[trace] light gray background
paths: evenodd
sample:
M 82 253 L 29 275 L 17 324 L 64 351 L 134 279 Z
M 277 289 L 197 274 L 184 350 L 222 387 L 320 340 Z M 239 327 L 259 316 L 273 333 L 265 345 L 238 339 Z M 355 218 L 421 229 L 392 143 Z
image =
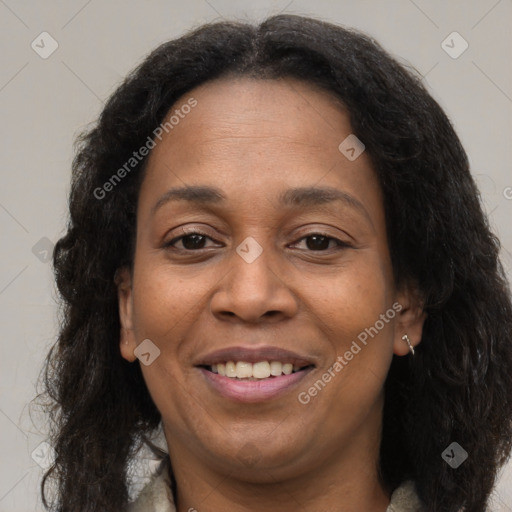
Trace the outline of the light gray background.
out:
M 424 77 L 424 81 L 453 122 L 471 159 L 472 169 L 480 185 L 490 221 L 503 243 L 503 260 L 510 277 L 512 273 L 512 188 L 511 155 L 512 110 L 511 35 L 512 0 L 400 0 L 378 1 L 281 0 L 239 1 L 222 0 L 158 1 L 32 1 L 0 0 L 0 38 L 2 46 L 2 64 L 0 68 L 1 168 L 0 205 L 0 318 L 0 512 L 42 511 L 38 490 L 42 470 L 30 455 L 45 438 L 44 425 L 36 411 L 29 408 L 43 359 L 57 332 L 57 305 L 50 264 L 44 262 L 49 241 L 55 242 L 64 230 L 74 136 L 98 116 L 104 102 L 120 81 L 152 48 L 202 23 L 223 18 L 259 20 L 268 15 L 283 12 L 310 15 L 365 30 L 402 61 L 415 67 Z M 510 464 L 495 493 L 492 511 L 512 511 L 512 472 Z M 444 51 L 440 43 L 455 30 L 470 44 L 467 50 L 455 60 Z M 58 50 L 44 60 L 30 46 L 44 30 L 58 42 Z

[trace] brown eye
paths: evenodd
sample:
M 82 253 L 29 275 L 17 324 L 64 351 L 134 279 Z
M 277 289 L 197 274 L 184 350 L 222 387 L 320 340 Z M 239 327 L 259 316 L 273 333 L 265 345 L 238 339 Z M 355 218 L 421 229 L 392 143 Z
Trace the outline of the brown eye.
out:
M 313 235 L 307 237 L 307 242 L 306 244 L 309 250 L 324 250 L 329 248 L 330 240 L 328 237 L 320 235 Z
M 203 248 L 206 240 L 205 236 L 197 234 L 193 234 L 182 237 L 182 243 L 185 249 L 190 250 L 199 249 Z
M 339 248 L 348 247 L 350 245 L 339 240 L 339 239 L 318 233 L 314 233 L 300 239 L 299 242 L 306 240 L 306 248 L 309 250 L 319 252 L 323 252 L 331 248 L 330 244 L 334 241 L 334 246 Z
M 211 240 L 211 238 L 204 234 L 199 232 L 193 232 L 175 238 L 165 244 L 164 247 L 169 248 L 173 248 L 182 251 L 191 251 L 200 250 L 205 248 L 205 244 L 207 240 Z M 176 247 L 176 244 L 181 241 L 182 247 Z

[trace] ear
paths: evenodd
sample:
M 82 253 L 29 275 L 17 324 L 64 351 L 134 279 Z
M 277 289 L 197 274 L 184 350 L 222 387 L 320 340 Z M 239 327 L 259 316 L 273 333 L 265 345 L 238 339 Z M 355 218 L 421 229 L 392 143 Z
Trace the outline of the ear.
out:
M 404 356 L 409 354 L 409 347 L 406 341 L 402 340 L 403 335 L 407 334 L 413 347 L 416 347 L 421 341 L 424 322 L 427 316 L 423 309 L 423 303 L 417 290 L 411 286 L 400 291 L 397 295 L 397 305 L 396 309 L 400 308 L 398 312 L 395 327 L 393 350 L 394 354 L 400 356 Z
M 135 361 L 136 357 L 134 351 L 137 345 L 133 327 L 133 305 L 132 282 L 131 270 L 127 267 L 121 267 L 116 272 L 115 277 L 115 281 L 118 291 L 118 302 L 121 328 L 120 329 L 120 351 L 123 358 L 130 362 Z

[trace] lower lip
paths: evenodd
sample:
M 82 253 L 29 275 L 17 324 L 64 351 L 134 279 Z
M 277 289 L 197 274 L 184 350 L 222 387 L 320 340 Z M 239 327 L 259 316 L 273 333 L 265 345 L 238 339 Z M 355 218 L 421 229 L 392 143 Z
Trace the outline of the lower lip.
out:
M 283 394 L 293 388 L 314 369 L 310 368 L 286 375 L 253 381 L 239 380 L 219 375 L 203 368 L 199 368 L 210 386 L 224 397 L 238 402 L 249 403 L 262 402 L 274 398 Z

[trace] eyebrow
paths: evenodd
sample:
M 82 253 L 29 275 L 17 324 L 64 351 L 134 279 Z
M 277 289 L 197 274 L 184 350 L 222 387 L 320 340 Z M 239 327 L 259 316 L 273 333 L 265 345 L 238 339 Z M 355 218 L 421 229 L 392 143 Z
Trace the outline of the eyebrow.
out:
M 363 214 L 373 227 L 373 223 L 366 209 L 360 201 L 348 193 L 332 187 L 325 187 L 299 187 L 291 188 L 281 193 L 278 199 L 280 204 L 285 206 L 300 207 L 304 207 L 319 206 L 335 202 L 340 202 L 344 203 Z M 197 185 L 191 185 L 170 189 L 159 199 L 152 209 L 152 214 L 166 204 L 173 201 L 185 201 L 200 205 L 220 204 L 228 199 L 220 189 L 211 186 Z

